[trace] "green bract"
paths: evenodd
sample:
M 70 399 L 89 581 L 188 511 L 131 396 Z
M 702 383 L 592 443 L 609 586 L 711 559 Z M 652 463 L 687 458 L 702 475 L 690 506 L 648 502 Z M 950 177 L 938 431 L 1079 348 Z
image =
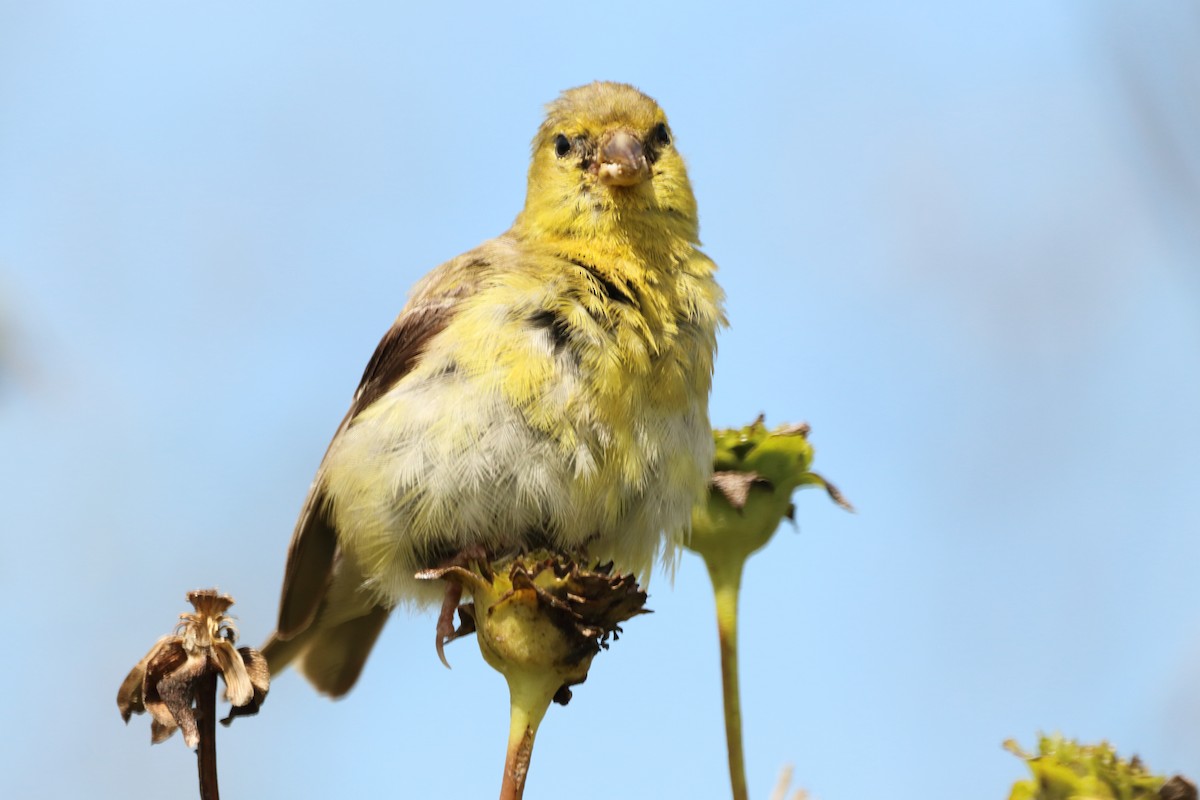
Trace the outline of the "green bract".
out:
M 1039 738 L 1037 755 L 1026 753 L 1011 739 L 1004 744 L 1007 749 L 1025 760 L 1033 775 L 1033 779 L 1016 782 L 1009 796 L 1009 800 L 1165 800 L 1196 800 L 1196 786 L 1180 776 L 1169 779 L 1152 774 L 1136 756 L 1127 761 L 1120 758 L 1109 744 L 1083 745 L 1059 736 L 1049 737 L 1043 736 Z
M 768 431 L 761 416 L 744 428 L 714 431 L 716 450 L 711 487 L 706 501 L 693 509 L 691 538 L 687 546 L 707 560 L 743 560 L 767 543 L 783 519 L 792 517 L 791 495 L 798 488 L 808 485 L 822 486 L 836 503 L 847 509 L 852 508 L 834 486 L 809 468 L 814 451 L 806 438 L 810 428 L 804 424 L 786 424 Z

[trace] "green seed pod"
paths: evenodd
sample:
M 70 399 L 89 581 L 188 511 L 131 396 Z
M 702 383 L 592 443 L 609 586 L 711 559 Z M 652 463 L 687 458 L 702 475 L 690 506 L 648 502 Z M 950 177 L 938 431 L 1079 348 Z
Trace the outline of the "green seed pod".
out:
M 782 520 L 792 516 L 791 494 L 800 486 L 813 485 L 824 487 L 832 499 L 847 510 L 852 508 L 835 487 L 818 474 L 809 470 L 814 451 L 807 439 L 808 425 L 783 425 L 773 430 L 766 429 L 763 418 L 759 418 L 741 429 L 714 431 L 716 450 L 711 486 L 706 501 L 693 508 L 691 540 L 686 545 L 710 563 L 713 559 L 742 561 L 769 541 Z

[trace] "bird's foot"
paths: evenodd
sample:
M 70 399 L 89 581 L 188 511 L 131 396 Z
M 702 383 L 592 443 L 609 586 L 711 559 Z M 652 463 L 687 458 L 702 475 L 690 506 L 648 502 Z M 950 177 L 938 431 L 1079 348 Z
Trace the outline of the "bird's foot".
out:
M 450 665 L 444 653 L 445 644 L 466 633 L 455 626 L 454 621 L 455 612 L 459 606 L 463 591 L 461 586 L 456 583 L 448 582 L 437 624 L 435 633 L 436 639 L 435 643 L 437 654 L 444 666 L 449 669 Z
M 461 623 L 456 627 L 454 621 L 455 612 L 459 609 L 463 591 L 461 584 L 450 581 L 446 581 L 446 589 L 435 632 L 436 639 L 435 643 L 437 654 L 444 666 L 449 669 L 450 665 L 444 653 L 444 646 L 451 641 L 471 633 L 475 630 L 474 621 L 472 615 L 459 613 Z M 481 545 L 470 545 L 443 562 L 440 567 L 467 567 L 474 562 L 485 568 L 488 562 L 488 553 Z

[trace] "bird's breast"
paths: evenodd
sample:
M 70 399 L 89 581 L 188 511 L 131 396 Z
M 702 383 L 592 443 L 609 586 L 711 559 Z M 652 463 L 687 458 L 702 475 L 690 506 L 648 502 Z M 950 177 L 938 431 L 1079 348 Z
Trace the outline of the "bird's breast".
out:
M 522 545 L 535 533 L 566 550 L 588 545 L 597 556 L 611 557 L 633 569 L 645 569 L 662 543 L 661 532 L 682 527 L 707 477 L 712 445 L 706 410 L 712 340 L 672 321 L 673 330 L 650 319 L 633 299 L 616 298 L 588 276 L 550 272 L 509 276 L 466 302 L 448 326 L 429 343 L 417 367 L 360 414 L 335 442 L 326 458 L 325 478 L 341 543 L 351 548 L 369 579 L 387 599 L 415 596 L 420 590 L 410 576 L 433 554 L 478 543 L 489 549 Z

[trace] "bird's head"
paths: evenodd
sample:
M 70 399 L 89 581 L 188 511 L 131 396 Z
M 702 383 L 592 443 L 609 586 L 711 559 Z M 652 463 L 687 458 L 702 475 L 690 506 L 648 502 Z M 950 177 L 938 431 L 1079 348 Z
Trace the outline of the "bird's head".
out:
M 534 139 L 525 207 L 517 222 L 517 230 L 554 238 L 569 237 L 675 235 L 696 243 L 698 236 L 696 205 L 683 160 L 676 150 L 666 116 L 655 101 L 628 84 L 597 82 L 565 91 L 547 107 L 547 116 Z

